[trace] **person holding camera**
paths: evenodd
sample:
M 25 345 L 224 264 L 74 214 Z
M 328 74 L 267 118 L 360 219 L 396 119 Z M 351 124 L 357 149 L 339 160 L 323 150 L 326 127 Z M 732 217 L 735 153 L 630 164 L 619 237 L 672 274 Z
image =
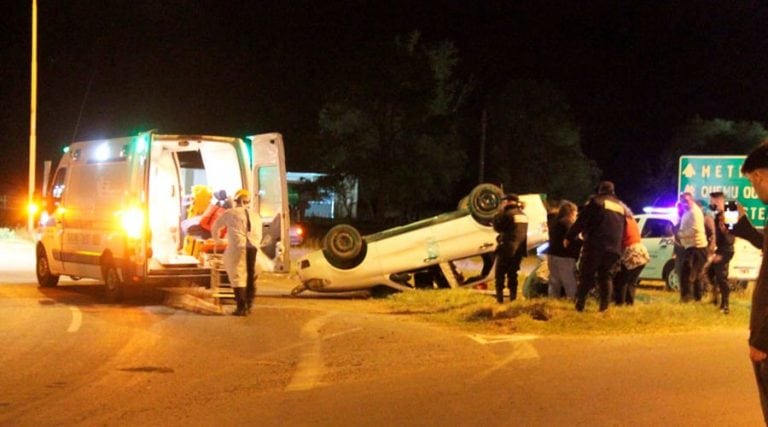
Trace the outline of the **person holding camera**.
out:
M 768 256 L 762 256 L 760 271 L 752 296 L 749 329 L 749 357 L 752 362 L 759 393 L 762 411 L 766 425 L 768 425 Z M 768 205 L 768 143 L 763 143 L 751 152 L 745 160 L 741 168 L 741 173 L 747 178 L 754 189 L 755 193 L 763 204 Z M 747 216 L 743 205 L 738 205 L 738 221 L 733 228 L 732 234 L 737 237 L 743 238 L 757 248 L 762 250 L 764 254 L 768 253 L 768 234 L 754 227 Z M 764 225 L 768 227 L 768 219 Z
M 714 214 L 714 232 L 715 250 L 706 272 L 709 279 L 713 286 L 712 293 L 712 300 L 713 304 L 718 304 L 718 289 L 720 294 L 720 302 L 719 306 L 720 310 L 723 314 L 729 314 L 729 298 L 730 290 L 728 279 L 729 262 L 734 257 L 734 245 L 735 237 L 731 232 L 725 218 L 726 206 L 725 195 L 721 192 L 712 192 L 710 195 L 710 208 Z M 728 211 L 736 213 L 736 202 L 728 202 Z
M 600 301 L 600 311 L 606 311 L 609 305 L 613 278 L 618 270 L 618 265 L 622 252 L 622 244 L 625 228 L 626 209 L 624 203 L 615 196 L 614 185 L 611 181 L 602 181 L 598 186 L 597 194 L 591 197 L 566 235 L 563 244 L 567 249 L 581 234 L 583 238 L 583 244 L 579 266 L 579 280 L 577 291 L 575 307 L 577 311 L 582 312 L 585 306 L 587 294 L 597 283 L 599 287 Z
M 506 280 L 510 295 L 510 301 L 515 301 L 517 294 L 518 281 L 517 277 L 522 259 L 527 254 L 527 238 L 528 220 L 523 211 L 524 205 L 516 194 L 505 194 L 503 198 L 502 210 L 496 215 L 493 221 L 493 228 L 498 234 L 497 239 L 495 279 L 496 297 L 498 303 L 503 303 L 503 293 Z

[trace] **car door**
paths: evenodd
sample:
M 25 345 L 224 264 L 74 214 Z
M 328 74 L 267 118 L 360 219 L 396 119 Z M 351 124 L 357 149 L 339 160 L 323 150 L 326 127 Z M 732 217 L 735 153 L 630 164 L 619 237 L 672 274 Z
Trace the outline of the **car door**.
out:
M 285 272 L 290 271 L 289 245 L 290 241 L 289 232 L 290 221 L 283 138 L 278 132 L 258 135 L 249 136 L 252 168 L 251 185 L 253 210 L 259 215 L 262 222 L 262 242 L 257 260 L 262 271 Z
M 643 270 L 640 277 L 642 279 L 662 280 L 663 276 L 664 265 L 672 258 L 674 251 L 674 226 L 671 220 L 663 218 L 645 217 L 639 219 L 642 241 L 648 250 L 650 256 L 650 260 Z

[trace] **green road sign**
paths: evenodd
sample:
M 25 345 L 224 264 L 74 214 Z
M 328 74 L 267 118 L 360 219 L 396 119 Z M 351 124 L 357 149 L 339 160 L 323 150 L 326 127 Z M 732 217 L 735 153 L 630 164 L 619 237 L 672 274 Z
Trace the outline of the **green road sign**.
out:
M 719 191 L 724 193 L 727 200 L 736 200 L 744 206 L 751 222 L 757 226 L 761 226 L 765 223 L 766 215 L 766 207 L 759 199 L 747 178 L 740 173 L 740 169 L 746 156 L 681 156 L 679 166 L 678 188 L 680 192 L 689 192 L 704 206 L 708 206 L 709 193 Z

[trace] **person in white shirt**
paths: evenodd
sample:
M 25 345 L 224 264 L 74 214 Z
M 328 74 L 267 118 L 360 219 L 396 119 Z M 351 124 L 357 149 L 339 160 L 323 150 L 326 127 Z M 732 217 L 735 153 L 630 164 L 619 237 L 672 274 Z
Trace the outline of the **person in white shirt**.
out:
M 692 298 L 696 301 L 700 301 L 702 296 L 702 279 L 707 258 L 708 239 L 707 239 L 703 212 L 690 193 L 681 193 L 679 202 L 683 210 L 678 233 L 678 237 L 684 249 L 683 256 L 681 261 L 682 269 L 680 288 L 681 302 L 689 302 Z
M 260 239 L 262 224 L 259 216 L 250 210 L 250 193 L 244 189 L 237 191 L 234 198 L 235 207 L 224 212 L 214 223 L 211 230 L 211 234 L 217 243 L 221 241 L 219 231 L 222 227 L 227 227 L 227 246 L 224 252 L 223 260 L 225 269 L 235 296 L 237 307 L 233 314 L 239 316 L 245 316 L 250 313 L 256 290 L 256 273 L 255 269 L 257 250 Z

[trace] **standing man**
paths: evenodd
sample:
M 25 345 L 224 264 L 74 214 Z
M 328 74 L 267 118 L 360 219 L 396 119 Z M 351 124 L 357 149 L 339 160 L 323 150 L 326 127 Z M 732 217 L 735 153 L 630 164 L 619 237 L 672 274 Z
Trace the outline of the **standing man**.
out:
M 724 217 L 725 205 L 725 195 L 721 192 L 710 193 L 710 208 L 714 214 L 714 231 L 715 251 L 707 272 L 708 277 L 713 286 L 712 296 L 714 305 L 718 303 L 717 291 L 719 288 L 720 294 L 720 311 L 724 314 L 729 314 L 729 296 L 730 290 L 728 279 L 729 262 L 734 257 L 734 244 L 735 236 L 733 236 L 725 223 Z
M 224 264 L 230 284 L 234 292 L 237 308 L 233 314 L 237 316 L 244 316 L 249 315 L 256 290 L 255 283 L 256 278 L 255 263 L 262 225 L 259 216 L 249 210 L 250 200 L 250 193 L 244 189 L 236 191 L 234 200 L 235 207 L 226 211 L 214 222 L 211 232 L 216 242 L 222 241 L 219 232 L 222 227 L 227 227 L 227 246 L 224 252 Z
M 708 241 L 706 235 L 704 218 L 702 210 L 695 201 L 690 193 L 681 193 L 679 202 L 683 212 L 678 233 L 683 248 L 682 273 L 680 286 L 681 302 L 687 302 L 691 301 L 691 292 L 695 301 L 700 301 L 702 296 L 702 279 L 704 266 L 707 260 L 707 253 Z
M 753 363 L 765 423 L 768 425 L 768 360 L 765 360 L 768 356 L 768 257 L 763 256 L 760 271 L 752 297 L 750 321 L 749 352 L 750 359 Z M 762 144 L 750 153 L 745 160 L 740 171 L 747 177 L 759 198 L 764 204 L 768 205 L 768 144 Z M 743 206 L 739 205 L 739 222 L 734 226 L 733 234 L 748 241 L 757 248 L 761 248 L 764 254 L 768 253 L 768 241 L 761 232 L 754 227 L 746 216 Z
M 581 254 L 579 283 L 577 289 L 575 308 L 580 312 L 584 310 L 587 293 L 598 283 L 600 294 L 600 312 L 608 309 L 613 277 L 618 269 L 618 262 L 622 253 L 622 241 L 624 233 L 626 212 L 624 205 L 615 195 L 614 184 L 609 181 L 601 181 L 598 187 L 597 195 L 591 197 L 566 235 L 563 245 L 567 248 L 581 234 L 584 241 Z
M 506 194 L 503 198 L 502 210 L 496 216 L 493 221 L 493 228 L 498 234 L 497 238 L 498 244 L 496 251 L 495 275 L 496 298 L 498 303 L 503 303 L 503 293 L 506 279 L 510 294 L 510 301 L 516 300 L 518 282 L 517 277 L 521 261 L 527 251 L 527 238 L 528 220 L 522 209 L 524 205 L 516 194 Z

